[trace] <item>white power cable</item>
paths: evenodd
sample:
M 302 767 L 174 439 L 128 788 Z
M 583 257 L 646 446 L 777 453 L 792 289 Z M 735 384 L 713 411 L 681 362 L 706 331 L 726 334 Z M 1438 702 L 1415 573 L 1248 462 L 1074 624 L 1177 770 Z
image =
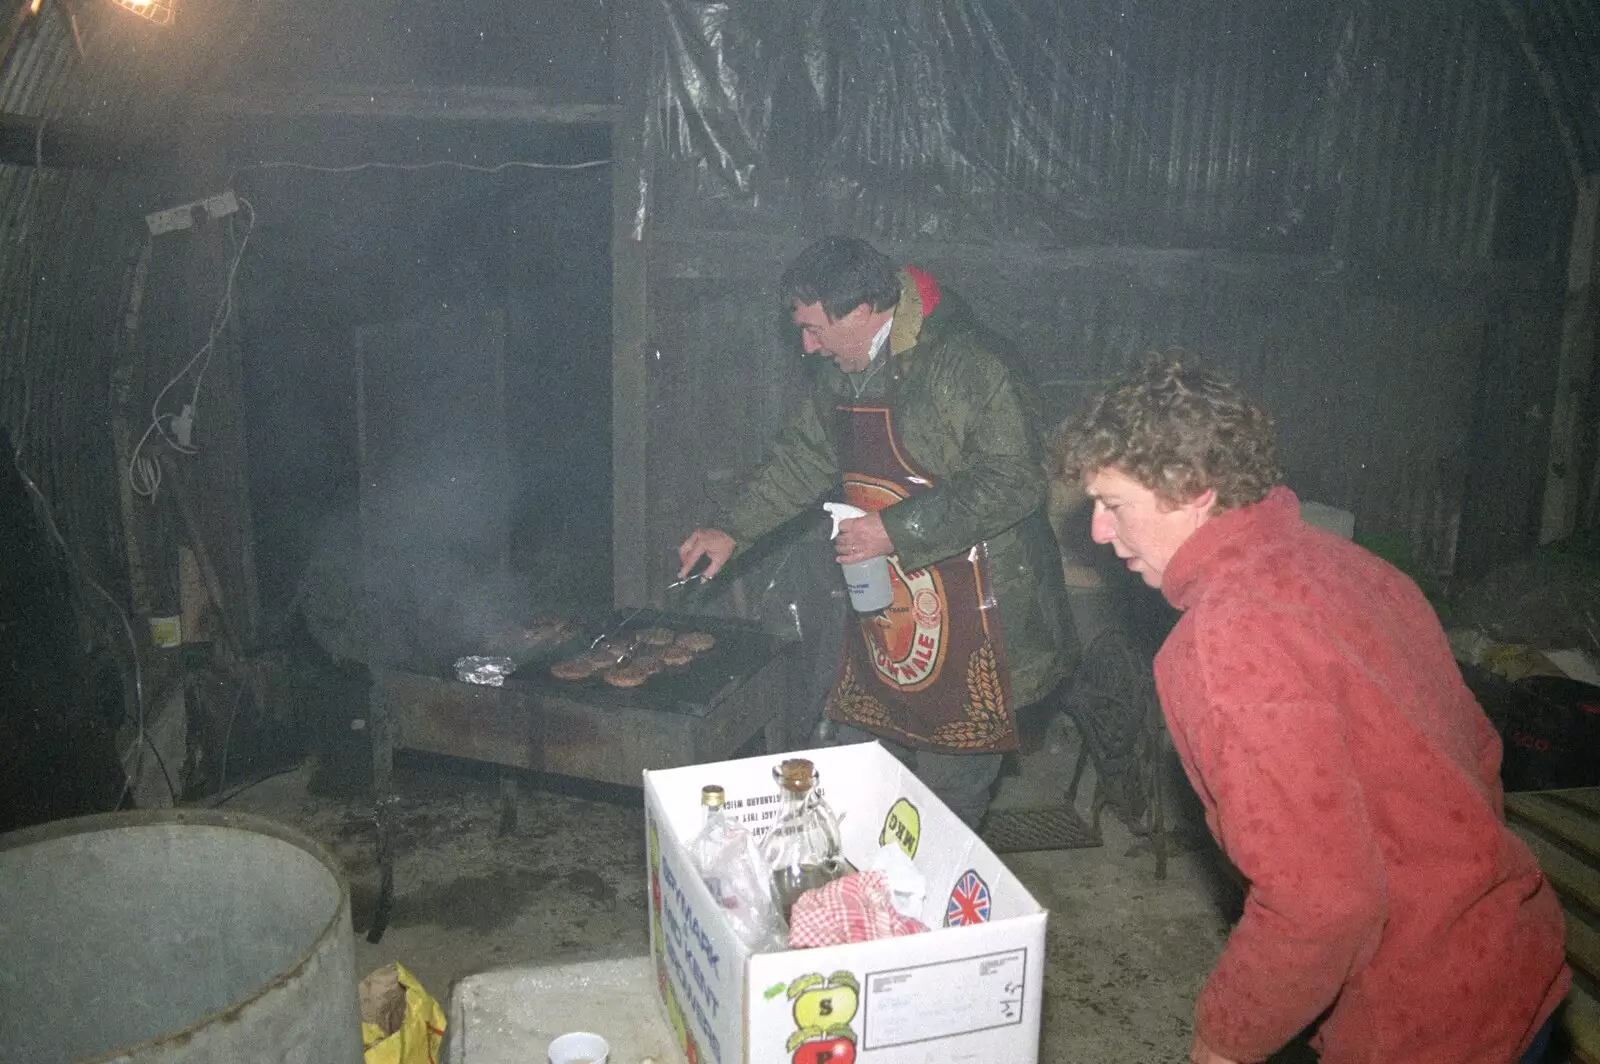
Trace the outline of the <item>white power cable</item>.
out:
M 200 448 L 192 442 L 192 425 L 199 405 L 200 389 L 217 343 L 233 313 L 233 293 L 238 271 L 255 224 L 256 216 L 253 206 L 245 196 L 236 196 L 246 215 L 244 234 L 237 247 L 205 342 L 175 375 L 165 384 L 152 401 L 150 423 L 132 451 L 127 471 L 129 485 L 136 494 L 154 501 L 161 483 L 160 464 L 142 454 L 153 433 L 159 435 L 166 444 L 179 453 L 190 455 L 197 454 Z M 166 397 L 191 371 L 195 370 L 189 400 L 178 414 L 160 409 Z
M 257 213 L 246 196 L 235 194 L 247 217 L 245 231 L 229 269 L 223 294 L 219 301 L 206 342 L 157 394 L 152 402 L 150 422 L 131 454 L 126 474 L 131 488 L 137 495 L 154 500 L 162 480 L 160 465 L 142 454 L 152 435 L 157 435 L 176 452 L 192 455 L 200 450 L 192 441 L 193 422 L 198 409 L 200 388 L 217 341 L 233 311 L 233 294 L 237 273 L 254 226 Z M 537 170 L 576 171 L 609 165 L 612 160 L 608 157 L 572 163 L 551 163 L 522 160 L 511 160 L 492 165 L 480 165 L 451 160 L 434 160 L 415 164 L 371 161 L 344 166 L 326 166 L 287 160 L 265 161 L 242 168 L 241 172 L 256 169 L 293 169 L 332 174 L 352 173 L 373 169 L 412 171 L 451 168 L 493 175 L 514 168 Z M 166 396 L 197 365 L 189 401 L 177 414 L 160 409 Z M 226 187 L 232 188 L 235 180 L 231 176 Z
M 239 267 L 254 228 L 257 213 L 246 196 L 235 194 L 247 217 L 244 234 L 237 247 L 205 342 L 152 400 L 150 421 L 132 452 L 126 473 L 132 491 L 154 501 L 162 481 L 160 463 L 142 453 L 154 434 L 179 453 L 194 455 L 200 450 L 192 441 L 193 421 L 198 410 L 200 388 L 218 340 L 233 312 L 233 293 Z M 491 175 L 510 169 L 577 171 L 611 165 L 610 157 L 563 164 L 513 160 L 486 166 L 450 160 L 437 160 L 413 164 L 371 161 L 344 166 L 325 166 L 292 161 L 266 161 L 242 168 L 241 172 L 256 169 L 293 169 L 330 174 L 342 174 L 381 169 L 416 172 L 447 167 Z M 143 748 L 149 741 L 145 731 L 145 708 L 138 648 L 129 619 L 111 596 L 85 573 L 85 579 L 117 610 L 134 656 L 137 734 L 123 763 L 137 754 L 142 764 Z M 161 410 L 162 401 L 198 364 L 188 402 L 178 414 Z M 51 520 L 50 529 L 65 552 L 67 546 Z M 42 503 L 44 498 L 24 473 L 24 480 Z M 134 772 L 127 773 L 123 796 L 131 786 Z M 174 787 L 168 776 L 169 792 Z M 233 187 L 232 177 L 226 187 Z
M 78 575 L 109 604 L 120 622 L 132 657 L 136 719 L 136 733 L 127 752 L 121 758 L 125 779 L 122 791 L 114 808 L 120 808 L 134 777 L 142 767 L 144 746 L 149 742 L 145 727 L 145 702 L 141 661 L 138 644 L 128 615 L 104 587 L 95 580 L 83 563 L 70 548 L 56 523 L 48 500 L 22 466 L 19 449 L 12 456 L 14 468 L 33 498 L 51 536 L 60 549 L 64 558 L 78 571 Z M 162 768 L 174 804 L 178 801 L 175 789 L 163 763 Z M 139 761 L 130 767 L 137 750 Z
M 549 163 L 519 160 L 508 161 L 488 166 L 466 163 L 453 160 L 436 160 L 420 163 L 408 164 L 379 161 L 370 161 L 344 166 L 326 166 L 290 161 L 265 161 L 244 167 L 241 172 L 256 169 L 296 169 L 329 174 L 352 173 L 372 169 L 388 169 L 404 171 L 421 171 L 440 168 L 455 168 L 481 173 L 494 174 L 513 168 L 540 170 L 574 171 L 610 165 L 612 158 L 606 157 L 574 163 Z

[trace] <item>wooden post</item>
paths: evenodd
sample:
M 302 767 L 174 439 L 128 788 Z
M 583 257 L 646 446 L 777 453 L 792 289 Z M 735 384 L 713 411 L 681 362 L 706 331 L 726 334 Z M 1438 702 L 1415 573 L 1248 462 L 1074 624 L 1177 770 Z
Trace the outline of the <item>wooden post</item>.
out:
M 613 237 L 612 242 L 613 358 L 612 393 L 613 475 L 613 594 L 616 607 L 638 607 L 648 603 L 651 530 L 646 479 L 648 467 L 649 423 L 647 346 L 649 329 L 647 280 L 650 225 L 649 211 L 653 178 L 646 128 L 651 12 L 643 0 L 620 0 L 612 5 L 612 41 L 617 115 L 612 124 Z
M 1588 173 L 1577 184 L 1557 381 L 1551 423 L 1550 443 L 1540 529 L 1540 543 L 1549 543 L 1575 532 L 1584 506 L 1584 494 L 1590 483 L 1589 470 L 1580 467 L 1586 449 L 1584 415 L 1585 400 L 1589 394 L 1596 356 L 1597 320 L 1600 316 L 1600 286 L 1596 280 L 1596 268 L 1600 261 L 1600 229 L 1600 173 Z
M 145 510 L 136 502 L 127 473 L 138 437 L 129 421 L 129 411 L 147 414 L 142 395 L 137 403 L 133 399 L 133 366 L 138 354 L 136 343 L 145 288 L 150 266 L 151 245 L 146 241 L 132 269 L 124 307 L 123 327 L 118 331 L 116 359 L 112 372 L 112 419 L 113 441 L 119 474 L 117 478 L 123 529 L 123 542 L 128 566 L 132 616 L 141 622 L 136 642 L 142 647 L 148 643 L 148 621 L 153 597 L 141 537 L 148 535 Z

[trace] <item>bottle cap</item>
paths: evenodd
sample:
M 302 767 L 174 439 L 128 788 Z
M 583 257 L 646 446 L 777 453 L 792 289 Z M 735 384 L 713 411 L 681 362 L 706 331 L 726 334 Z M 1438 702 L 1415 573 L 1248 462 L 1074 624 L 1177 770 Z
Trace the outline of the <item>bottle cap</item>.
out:
M 814 764 L 810 760 L 797 758 L 784 760 L 779 767 L 779 782 L 783 789 L 793 792 L 802 792 L 812 789 L 815 773 Z
M 721 808 L 725 802 L 725 795 L 724 788 L 719 785 L 707 785 L 702 787 L 702 806 L 709 808 Z

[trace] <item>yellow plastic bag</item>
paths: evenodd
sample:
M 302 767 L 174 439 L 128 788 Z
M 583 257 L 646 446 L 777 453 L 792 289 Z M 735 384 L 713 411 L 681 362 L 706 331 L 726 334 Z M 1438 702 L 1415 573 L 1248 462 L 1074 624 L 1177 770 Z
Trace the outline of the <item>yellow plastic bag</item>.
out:
M 444 1011 L 405 967 L 397 963 L 375 970 L 362 980 L 359 989 L 365 1064 L 437 1064 L 446 1024 Z
M 1520 644 L 1495 644 L 1484 649 L 1479 660 L 1481 666 L 1513 682 L 1532 676 L 1564 677 L 1564 673 L 1539 650 L 1531 646 Z

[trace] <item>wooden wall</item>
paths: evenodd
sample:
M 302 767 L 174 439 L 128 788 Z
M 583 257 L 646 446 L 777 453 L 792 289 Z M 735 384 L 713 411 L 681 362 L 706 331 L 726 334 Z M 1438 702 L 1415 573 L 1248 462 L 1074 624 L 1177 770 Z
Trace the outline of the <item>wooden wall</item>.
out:
M 1402 540 L 1429 576 L 1484 568 L 1533 544 L 1560 312 L 1556 280 L 1537 269 L 1486 264 L 1465 268 L 1220 252 L 1093 248 L 1058 251 L 931 244 L 883 249 L 929 270 L 964 295 L 987 321 L 1019 342 L 1054 412 L 1064 417 L 1091 392 L 1138 363 L 1146 351 L 1174 345 L 1189 347 L 1244 384 L 1278 418 L 1289 481 L 1303 496 L 1356 512 L 1358 532 Z M 653 235 L 646 258 L 642 345 L 630 350 L 619 333 L 618 375 L 639 378 L 639 394 L 617 393 L 617 431 L 638 433 L 640 462 L 617 464 L 618 498 L 636 501 L 635 512 L 617 511 L 617 587 L 653 599 L 670 579 L 676 544 L 718 504 L 756 461 L 799 389 L 799 355 L 784 332 L 772 291 L 784 263 L 805 241 L 699 233 Z M 619 305 L 643 295 L 617 288 Z

